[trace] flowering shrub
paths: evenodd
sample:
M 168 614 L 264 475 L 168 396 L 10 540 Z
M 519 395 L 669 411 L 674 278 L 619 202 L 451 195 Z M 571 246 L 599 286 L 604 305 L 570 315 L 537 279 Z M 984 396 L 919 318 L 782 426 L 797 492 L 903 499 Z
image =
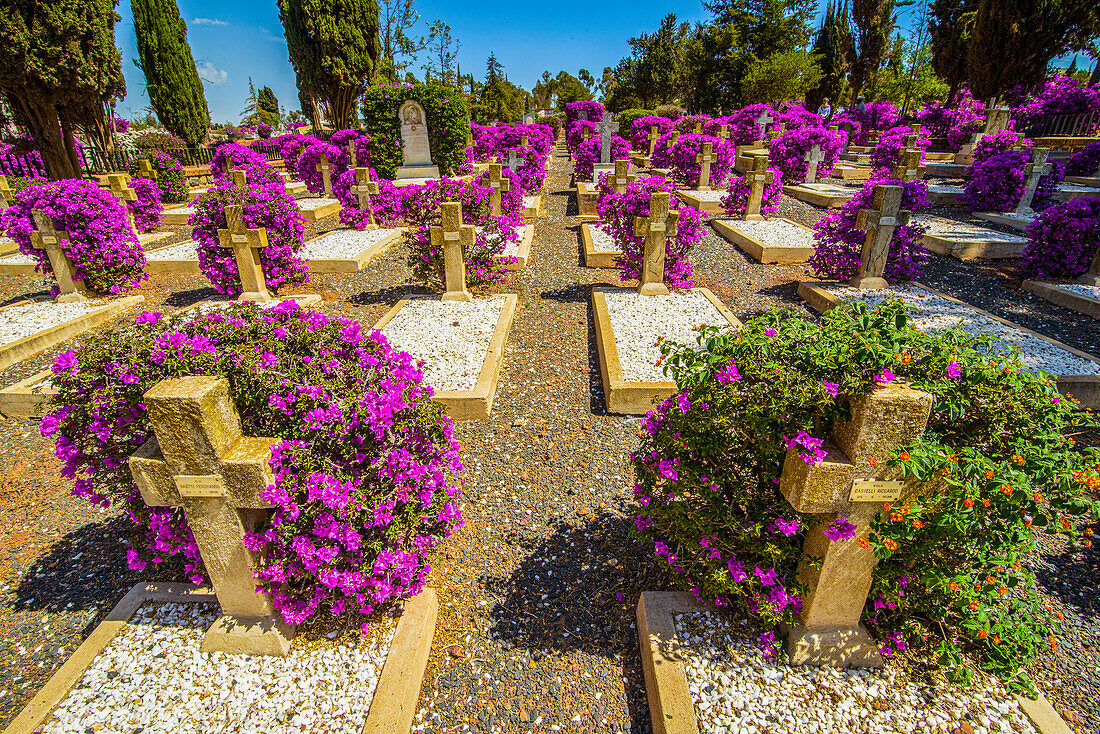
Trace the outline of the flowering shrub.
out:
M 856 219 L 860 209 L 874 208 L 874 185 L 894 185 L 903 187 L 901 209 L 915 212 L 927 207 L 925 183 L 921 181 L 906 183 L 896 179 L 882 178 L 868 183 L 839 209 L 826 215 L 814 226 L 815 252 L 806 262 L 817 276 L 849 281 L 857 274 L 861 260 L 862 248 L 867 232 L 856 227 Z M 928 254 L 921 242 L 925 229 L 917 224 L 895 227 L 883 276 L 889 282 L 909 281 L 918 278 L 928 259 Z
M 1080 176 L 1097 176 L 1100 171 L 1100 142 L 1091 144 L 1069 157 L 1065 163 L 1067 175 Z
M 160 224 L 163 210 L 159 188 L 156 183 L 150 180 L 138 178 L 131 181 L 131 186 L 137 195 L 135 200 L 126 204 L 132 214 L 135 227 L 141 232 L 147 233 L 156 230 Z
M 720 189 L 732 173 L 735 160 L 735 147 L 728 141 L 708 135 L 691 133 L 681 135 L 670 151 L 672 162 L 672 177 L 684 187 L 693 187 L 699 184 L 701 173 L 701 163 L 697 162 L 697 156 L 701 154 L 704 142 L 711 142 L 715 160 L 710 165 L 710 186 Z
M 581 120 L 579 120 L 570 124 L 566 129 L 566 142 L 567 148 L 571 153 L 575 153 L 580 144 L 583 142 L 586 129 L 590 139 L 596 137 L 595 128 L 595 123 Z
M 346 154 L 330 143 L 317 141 L 309 144 L 302 149 L 298 157 L 295 168 L 298 179 L 304 183 L 309 191 L 318 195 L 323 195 L 325 191 L 322 173 L 317 170 L 322 155 L 326 155 L 331 167 L 330 176 L 333 181 L 345 169 Z
M 114 126 L 114 130 L 119 133 L 124 133 L 130 130 L 130 122 L 124 118 L 116 117 L 113 124 Z
M 673 164 L 671 149 L 675 140 L 678 139 L 679 133 L 676 131 L 671 131 L 660 136 L 655 144 L 651 162 L 653 168 L 671 168 Z
M 45 274 L 53 273 L 46 251 L 33 249 L 30 234 L 35 228 L 31 210 L 39 210 L 53 218 L 56 229 L 68 232 L 68 237 L 62 240 L 61 247 L 72 263 L 74 280 L 82 283 L 87 290 L 99 294 L 118 294 L 127 292 L 146 279 L 144 252 L 128 222 L 124 206 L 114 195 L 90 182 L 76 179 L 63 179 L 25 188 L 14 195 L 11 205 L 0 213 L 0 228 L 18 245 L 21 252 L 37 261 L 36 270 Z M 54 296 L 59 292 L 55 284 Z
M 750 173 L 736 178 L 728 184 L 728 193 L 720 202 L 727 216 L 739 216 L 744 214 L 750 194 L 749 177 L 754 174 Z M 775 168 L 768 168 L 773 174 L 773 181 L 769 184 L 765 184 L 760 209 L 760 214 L 770 214 L 778 211 L 783 189 L 783 183 L 782 172 Z
M 968 90 L 962 89 L 952 108 L 938 102 L 930 101 L 914 115 L 915 120 L 928 129 L 930 137 L 946 138 L 950 149 L 956 151 L 964 144 L 968 142 L 973 134 L 980 132 L 984 126 L 984 104 L 970 95 Z
M 593 179 L 594 164 L 600 161 L 601 151 L 601 136 L 597 135 L 579 144 L 575 152 L 574 174 L 576 181 L 589 181 Z M 630 149 L 630 144 L 623 138 L 613 135 L 611 139 L 610 157 L 612 162 L 619 159 L 629 159 Z
M 371 178 L 378 183 L 379 189 L 378 193 L 371 196 L 371 208 L 376 223 L 382 227 L 398 227 L 403 217 L 403 208 L 402 191 L 390 181 L 378 178 L 372 169 Z M 350 190 L 355 183 L 355 171 L 350 169 L 340 174 L 333 182 L 334 197 L 343 205 L 339 215 L 342 223 L 349 227 L 364 229 L 371 223 L 370 213 L 360 209 L 357 197 Z
M 983 136 L 974 147 L 972 154 L 975 163 L 982 163 L 995 156 L 1025 148 L 1031 148 L 1032 142 L 1021 134 L 1010 130 L 1006 130 Z
M 589 100 L 583 100 L 574 102 L 566 103 L 565 108 L 565 116 L 564 125 L 567 132 L 575 121 L 581 120 L 581 112 L 587 113 L 587 120 L 593 123 L 601 121 L 605 113 L 605 108 L 601 103 Z
M 842 113 L 860 122 L 862 130 L 858 144 L 865 144 L 872 131 L 889 129 L 898 125 L 900 121 L 900 109 L 890 101 L 866 102 L 864 111 L 860 112 L 857 108 L 851 108 Z
M 1021 151 L 1013 151 L 992 156 L 980 162 L 976 160 L 971 169 L 971 176 L 964 185 L 964 192 L 958 197 L 973 211 L 988 211 L 1001 212 L 1013 210 L 1020 201 L 1026 186 L 1025 167 L 1029 159 L 1029 153 Z
M 1100 199 L 1087 197 L 1050 206 L 1041 212 L 1037 218 L 1029 224 L 1026 231 L 1029 242 L 1024 252 L 1020 267 L 1021 274 L 1025 277 L 1045 278 L 1058 277 L 1077 277 L 1088 270 L 1100 244 Z
M 186 148 L 187 144 L 183 139 L 165 130 L 150 130 L 135 137 L 133 142 L 136 148 L 147 150 L 177 150 Z
M 672 120 L 676 120 L 684 114 L 684 109 L 677 105 L 673 104 L 663 104 L 665 105 L 660 105 L 654 110 L 655 115 Z
M 655 192 L 672 192 L 671 188 L 660 176 L 640 178 L 628 184 L 622 194 L 611 193 L 599 198 L 598 209 L 601 221 L 598 225 L 617 241 L 623 254 L 618 261 L 623 281 L 640 278 L 644 265 L 644 252 L 645 238 L 634 235 L 635 217 L 648 217 L 650 198 Z M 692 269 L 689 259 L 690 254 L 705 232 L 703 215 L 697 210 L 685 204 L 674 195 L 670 199 L 670 210 L 679 211 L 677 235 L 666 240 L 665 281 L 672 287 L 693 288 Z
M 1092 112 L 1100 112 L 1100 85 L 1089 86 L 1074 78 L 1059 74 L 1053 74 L 1047 78 L 1042 87 L 1028 95 L 1020 105 L 1013 109 L 1013 116 L 1022 128 L 1027 129 L 1028 125 L 1049 116 L 1071 114 L 1086 114 Z
M 261 165 L 269 165 L 266 156 L 253 150 L 247 146 L 237 143 L 223 143 L 216 148 L 209 164 L 213 175 L 217 177 L 224 175 L 229 168 L 240 168 Z
M 457 474 L 462 468 L 450 421 L 430 399 L 433 390 L 423 383 L 422 368 L 405 353 L 392 350 L 379 331 L 364 333 L 356 322 L 302 309 L 290 300 L 265 311 L 254 304 L 227 304 L 225 308 L 167 316 L 146 312 L 118 331 L 94 333 L 78 352 L 63 352 L 52 370 L 57 393 L 40 427 L 44 435 L 55 437 L 57 455 L 65 462 L 64 475 L 75 479 L 73 493 L 100 505 L 121 504 L 133 522 L 128 561 L 131 569 L 178 558 L 191 581 L 201 583 L 206 577 L 198 549 L 181 508 L 146 507 L 131 477 L 126 458 L 154 434 L 141 397 L 162 379 L 184 375 L 224 376 L 248 435 L 275 437 L 271 460 L 275 481 L 261 495 L 275 506 L 269 518 L 246 536 L 246 544 L 261 555 L 255 577 L 289 623 L 300 623 L 320 611 L 350 617 L 371 612 L 418 593 L 430 569 L 427 556 L 440 539 L 462 525 Z
M 157 184 L 164 203 L 178 203 L 186 201 L 189 193 L 186 179 L 183 174 L 183 169 L 179 161 L 164 151 L 156 150 L 150 150 L 145 158 L 157 175 Z M 135 179 L 138 175 L 138 158 L 127 163 L 127 172 Z
M 837 162 L 845 141 L 844 133 L 819 127 L 809 127 L 787 131 L 770 145 L 770 158 L 772 165 L 783 173 L 784 180 L 790 182 L 800 182 L 805 181 L 809 168 L 806 156 L 815 144 L 820 145 L 824 157 L 818 167 L 818 177 L 828 174 Z
M 904 138 L 915 133 L 912 129 L 904 125 L 892 128 L 881 134 L 870 156 L 870 162 L 873 169 L 888 172 L 901 163 L 902 152 L 904 148 Z M 922 163 L 924 155 L 931 143 L 928 128 L 921 127 L 916 140 L 914 147 L 920 150 Z
M 801 101 L 784 102 L 777 116 L 777 121 L 784 124 L 787 130 L 791 130 L 808 127 L 825 127 L 825 118 L 815 112 L 806 109 Z
M 674 122 L 674 129 L 684 134 L 695 132 L 697 126 L 701 127 L 703 133 L 708 134 L 706 127 L 714 120 L 708 115 L 700 114 L 682 116 Z
M 546 160 L 534 147 L 522 148 L 516 147 L 514 148 L 502 148 L 498 157 L 502 164 L 507 168 L 509 153 L 514 151 L 517 157 L 517 170 L 512 172 L 514 174 L 512 179 L 522 192 L 533 195 L 541 191 L 546 177 Z
M 364 131 L 345 129 L 334 132 L 329 142 L 342 152 L 339 164 L 342 169 L 350 168 L 350 158 L 347 153 L 349 143 L 354 143 L 356 163 L 356 167 L 371 167 L 370 160 L 370 138 Z
M 303 284 L 308 281 L 308 267 L 299 255 L 303 242 L 304 222 L 293 198 L 288 195 L 281 179 L 269 165 L 245 167 L 246 183 L 242 188 L 227 180 L 215 181 L 199 199 L 189 220 L 196 245 L 200 269 L 218 292 L 227 295 L 235 295 L 241 292 L 240 277 L 233 251 L 220 243 L 217 230 L 227 228 L 225 206 L 235 204 L 242 204 L 242 221 L 247 228 L 266 228 L 269 246 L 261 249 L 259 257 L 268 288 L 274 290 L 284 286 Z
M 878 562 L 863 620 L 883 641 L 881 652 L 889 656 L 904 642 L 921 650 L 920 660 L 937 660 L 955 681 L 970 676 L 963 655 L 973 655 L 985 669 L 1020 688 L 1030 685 L 1019 668 L 1036 654 L 1053 621 L 1042 606 L 1033 570 L 1039 533 L 1060 533 L 1074 540 L 1090 535 L 1100 507 L 1089 491 L 1099 486 L 1097 449 L 1076 448 L 1070 435 L 1096 419 L 1076 411 L 1046 374 L 1025 371 L 1013 357 L 997 354 L 990 340 L 956 330 L 918 331 L 898 301 L 869 310 L 863 303 L 832 309 L 817 323 L 789 311 L 771 310 L 735 332 L 705 326 L 695 346 L 663 345 L 665 368 L 679 390 L 646 417 L 641 445 L 632 455 L 639 506 L 636 524 L 682 585 L 701 599 L 732 606 L 769 626 L 796 623 L 806 589 L 795 578 L 806 534 L 816 526 L 836 540 L 871 548 Z M 804 462 L 817 462 L 824 439 L 845 415 L 848 401 L 896 379 L 934 396 L 927 430 L 911 444 L 869 460 L 901 476 L 933 484 L 933 491 L 897 504 L 884 504 L 866 536 L 856 537 L 852 522 L 795 512 L 778 488 L 787 451 L 793 447 Z
M 285 168 L 287 172 L 295 172 L 299 156 L 304 148 L 318 139 L 313 136 L 301 134 L 289 134 L 273 139 L 279 143 L 279 153 L 284 162 Z
M 645 153 L 649 148 L 649 139 L 650 129 L 656 125 L 659 136 L 671 131 L 674 127 L 674 123 L 667 118 L 656 116 L 647 116 L 633 120 L 631 131 L 631 145 L 633 150 Z
M 269 125 L 263 123 L 259 123 L 255 128 L 257 136 L 262 139 L 266 139 L 270 138 L 273 131 Z
M 777 119 L 777 112 L 767 104 L 758 103 L 747 106 L 727 118 L 730 134 L 730 140 L 736 145 L 746 145 L 762 139 L 767 131 L 762 129 L 757 121 L 766 111 L 770 118 Z

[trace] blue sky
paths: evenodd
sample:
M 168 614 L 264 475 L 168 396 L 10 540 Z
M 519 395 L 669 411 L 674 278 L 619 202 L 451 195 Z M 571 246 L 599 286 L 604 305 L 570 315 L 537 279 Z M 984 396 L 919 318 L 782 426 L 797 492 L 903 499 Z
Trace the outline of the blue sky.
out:
M 481 0 L 459 3 L 436 0 L 419 0 L 415 6 L 423 21 L 418 30 L 425 34 L 427 24 L 438 18 L 451 25 L 453 34 L 460 40 L 459 63 L 463 71 L 482 78 L 488 52 L 494 52 L 512 81 L 529 90 L 545 69 L 555 74 L 562 68 L 574 74 L 583 67 L 598 78 L 605 66 L 612 66 L 629 53 L 627 38 L 655 30 L 664 14 L 674 12 L 680 20 L 692 22 L 710 17 L 698 0 L 667 0 L 658 4 L 633 0 L 605 0 L 564 6 L 566 10 L 560 13 L 545 3 L 518 3 L 513 0 Z M 298 109 L 297 93 L 275 0 L 243 0 L 231 3 L 176 1 L 188 26 L 188 37 L 204 86 L 213 121 L 238 123 L 247 93 L 249 76 L 257 86 L 270 85 L 284 109 Z M 138 115 L 148 104 L 143 76 L 131 61 L 137 56 L 129 0 L 123 0 L 117 8 L 123 19 L 116 26 L 116 43 L 121 47 L 128 94 L 120 106 L 122 116 Z M 420 61 L 414 60 L 412 70 L 421 78 Z M 913 18 L 905 17 L 902 24 L 909 25 Z

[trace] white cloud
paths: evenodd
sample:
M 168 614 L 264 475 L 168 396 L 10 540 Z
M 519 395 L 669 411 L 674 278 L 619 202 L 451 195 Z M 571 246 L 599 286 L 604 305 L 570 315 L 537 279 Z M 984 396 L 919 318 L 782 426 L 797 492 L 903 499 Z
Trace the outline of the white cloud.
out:
M 215 19 L 200 17 L 192 18 L 191 23 L 194 25 L 219 26 L 226 26 L 229 24 L 225 21 L 220 19 Z
M 225 84 L 228 80 L 228 72 L 217 68 L 208 61 L 197 66 L 198 73 L 201 79 L 209 84 L 216 85 Z
M 260 35 L 259 33 L 261 39 L 286 45 L 285 37 L 281 35 L 276 35 L 264 27 L 259 27 Z

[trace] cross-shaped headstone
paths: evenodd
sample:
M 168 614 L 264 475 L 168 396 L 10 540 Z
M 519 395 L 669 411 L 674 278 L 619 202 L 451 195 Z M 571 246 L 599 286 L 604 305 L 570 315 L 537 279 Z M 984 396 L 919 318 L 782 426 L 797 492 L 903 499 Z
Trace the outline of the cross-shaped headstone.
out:
M 669 210 L 670 196 L 669 192 L 656 192 L 650 197 L 648 217 L 634 217 L 634 234 L 638 237 L 644 237 L 644 262 L 638 292 L 642 295 L 662 295 L 670 293 L 664 283 L 666 243 L 668 238 L 675 237 L 678 231 L 679 211 Z
M 151 507 L 182 508 L 219 601 L 222 615 L 205 634 L 202 651 L 286 656 L 296 629 L 275 612 L 270 594 L 257 591 L 253 574 L 257 556 L 244 545 L 245 533 L 257 531 L 273 505 L 260 496 L 275 480 L 269 462 L 272 447 L 280 439 L 244 437 L 238 412 L 229 397 L 227 380 L 223 377 L 193 376 L 162 380 L 142 396 L 155 435 L 128 459 L 130 471 L 145 503 Z
M 807 152 L 805 158 L 808 165 L 807 174 L 805 179 L 805 183 L 815 183 L 817 177 L 820 164 L 824 161 L 825 157 L 820 144 L 815 143 Z
M 752 170 L 748 175 L 749 195 L 747 199 L 744 216 L 744 220 L 762 220 L 763 216 L 760 213 L 764 191 L 767 186 L 773 183 L 775 173 L 768 168 L 769 156 L 754 156 Z
M 143 158 L 138 160 L 137 168 L 138 174 L 137 172 L 138 177 L 154 181 L 158 180 L 158 175 L 156 169 L 152 167 L 151 162 L 147 159 Z
M 624 192 L 627 185 L 635 179 L 634 175 L 628 173 L 629 167 L 629 161 L 622 159 L 615 161 L 615 171 L 609 176 L 608 180 L 616 194 L 620 194 Z
M 647 157 L 652 158 L 655 146 L 660 137 L 659 127 L 655 125 L 650 127 L 650 131 L 648 137 L 648 152 Z
M 590 139 L 592 135 L 592 128 L 585 126 L 582 130 L 582 141 L 586 141 Z
M 699 180 L 696 186 L 696 190 L 711 190 L 710 182 L 711 166 L 716 160 L 716 156 L 713 151 L 713 143 L 708 140 L 703 142 L 701 151 L 696 155 L 696 163 L 701 165 Z
M 520 148 L 526 151 L 530 146 L 529 136 L 523 135 L 520 142 Z
M 921 150 L 914 148 L 907 148 L 902 151 L 898 165 L 892 171 L 892 177 L 906 182 L 910 182 L 923 178 L 925 167 L 921 165 L 922 155 Z
M 316 166 L 316 170 L 322 174 L 324 193 L 325 197 L 332 198 L 332 186 L 331 173 L 332 167 L 325 153 L 321 153 L 319 162 Z
M 728 124 L 721 124 L 719 128 L 718 135 L 719 139 L 728 139 L 729 135 L 729 128 Z
M 60 303 L 79 302 L 87 298 L 82 284 L 74 279 L 74 267 L 69 257 L 62 247 L 62 241 L 69 238 L 68 231 L 58 230 L 52 217 L 37 209 L 32 209 L 32 217 L 36 228 L 29 234 L 32 248 L 46 251 L 59 291 L 56 301 Z
M 694 130 L 694 134 L 701 134 L 703 131 L 703 126 L 701 122 L 697 122 L 695 125 Z
M 1050 149 L 1042 148 L 1032 148 L 1030 160 L 1025 169 L 1026 179 L 1026 185 L 1024 194 L 1015 209 L 1015 214 L 1027 214 L 1032 212 L 1031 205 L 1040 179 L 1050 173 L 1053 165 L 1046 160 Z
M 259 302 L 272 300 L 273 297 L 267 288 L 259 251 L 269 245 L 266 228 L 246 228 L 243 219 L 243 207 L 239 205 L 227 205 L 224 210 L 227 224 L 225 229 L 218 228 L 218 235 L 221 246 L 233 250 L 243 291 L 237 300 Z
M 896 383 L 874 387 L 871 392 L 850 400 L 851 419 L 837 423 L 824 447 L 828 454 L 820 464 L 807 463 L 800 455 L 799 447 L 788 449 L 780 481 L 781 492 L 797 512 L 823 516 L 821 522 L 807 532 L 796 580 L 808 590 L 803 595 L 799 622 L 789 633 L 787 647 L 792 665 L 882 666 L 879 648 L 860 623 L 876 562 L 872 549 L 860 547 L 859 539 L 866 538 L 872 523 L 886 502 L 900 504 L 914 496 L 934 491 L 934 485 L 901 480 L 901 471 L 885 466 L 890 454 L 920 438 L 925 432 L 933 401 L 931 394 Z M 824 534 L 830 525 L 843 518 L 855 527 L 855 537 L 834 541 Z
M 354 141 L 350 141 L 347 143 L 348 163 L 348 169 L 354 169 L 358 167 L 357 155 Z
M 13 193 L 7 181 L 6 176 L 0 175 L 0 210 L 9 207 L 13 201 Z
M 368 213 L 370 226 L 376 225 L 371 204 L 371 197 L 379 193 L 379 184 L 371 179 L 369 169 L 364 167 L 356 167 L 354 171 L 354 182 L 350 192 L 356 197 L 358 209 Z
M 519 167 L 519 159 L 515 149 L 510 149 L 508 153 L 508 159 L 507 168 L 514 173 L 518 171 Z
M 122 201 L 125 211 L 127 219 L 134 234 L 138 237 L 138 233 L 134 218 L 133 211 L 129 208 L 129 203 L 137 200 L 137 196 L 136 192 L 130 185 L 130 178 L 129 174 L 123 173 L 112 173 L 107 176 L 106 186 L 114 196 Z
M 770 110 L 765 109 L 756 120 L 756 124 L 760 131 L 759 140 L 764 140 L 765 136 L 766 136 L 768 127 L 774 119 L 770 114 Z
M 227 176 L 234 185 L 241 187 L 245 187 L 247 184 L 247 178 L 246 174 L 243 170 L 236 168 L 231 168 L 227 170 Z
M 611 153 L 612 135 L 619 130 L 619 124 L 615 122 L 609 116 L 605 116 L 596 127 L 601 136 L 601 157 L 600 162 L 608 165 L 611 161 Z
M 502 212 L 501 207 L 501 203 L 502 193 L 509 192 L 511 184 L 510 178 L 502 177 L 502 165 L 495 163 L 489 164 L 489 175 L 487 185 L 491 188 L 490 197 L 491 212 L 493 216 L 501 216 Z
M 461 204 L 457 202 L 443 202 L 441 206 L 442 225 L 429 227 L 430 241 L 433 248 L 439 247 L 443 249 L 444 263 L 444 283 L 445 291 L 442 297 L 442 301 L 473 301 L 473 296 L 466 288 L 465 265 L 465 253 L 475 245 L 475 226 L 463 224 Z
M 887 283 L 883 276 L 889 253 L 890 245 L 896 227 L 909 224 L 911 212 L 900 208 L 903 191 L 902 186 L 876 185 L 874 189 L 873 209 L 860 209 L 857 215 L 856 227 L 867 232 L 862 249 L 861 260 L 857 275 L 849 282 L 852 287 L 862 290 L 886 288 Z

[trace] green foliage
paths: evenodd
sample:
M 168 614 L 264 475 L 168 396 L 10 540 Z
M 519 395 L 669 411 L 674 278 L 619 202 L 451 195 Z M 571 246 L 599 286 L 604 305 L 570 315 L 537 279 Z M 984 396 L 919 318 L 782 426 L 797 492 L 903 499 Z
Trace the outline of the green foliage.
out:
M 931 68 L 950 88 L 951 98 L 967 78 L 968 50 L 972 25 L 978 0 L 932 0 L 929 7 L 929 28 L 931 36 Z
M 264 86 L 258 91 L 257 106 L 257 111 L 263 123 L 273 127 L 277 126 L 281 118 L 279 104 L 276 96 L 270 87 Z
M 300 88 L 324 100 L 333 125 L 338 130 L 352 127 L 357 101 L 372 78 L 381 50 L 379 39 L 379 16 L 377 0 L 278 0 L 280 15 L 284 28 L 290 59 L 298 78 Z
M 874 86 L 873 100 L 895 100 L 907 110 L 920 106 L 924 101 L 946 99 L 951 89 L 935 72 L 932 65 L 933 51 L 931 45 L 920 46 L 909 41 L 903 41 L 901 51 L 896 56 L 897 61 L 890 64 L 880 72 Z
M 480 122 L 488 122 L 492 121 L 509 122 L 521 119 L 526 109 L 526 93 L 521 89 L 507 80 L 499 63 L 494 54 L 490 53 L 487 62 L 487 70 L 485 83 L 481 88 L 477 100 L 472 106 L 473 117 Z
M 711 112 L 723 111 L 730 112 L 743 106 L 741 81 L 752 59 L 751 53 L 740 45 L 736 27 L 730 23 L 720 25 L 712 23 L 698 26 L 689 40 L 685 52 L 684 103 L 693 110 Z
M 592 91 L 577 78 L 565 71 L 560 71 L 553 81 L 551 92 L 557 96 L 557 109 L 564 110 L 567 103 L 571 102 L 589 100 L 593 98 Z
M 817 10 L 817 0 L 705 0 L 702 5 L 714 15 L 713 24 L 718 27 L 731 26 L 747 51 L 757 58 L 766 58 L 778 53 L 805 48 L 810 39 L 811 31 L 809 24 Z
M 398 113 L 401 104 L 408 100 L 418 101 L 425 110 L 430 148 L 433 160 L 444 174 L 452 174 L 465 160 L 465 146 L 470 127 L 470 116 L 464 96 L 455 89 L 432 84 L 396 87 L 386 85 L 369 87 L 364 93 L 361 111 L 364 127 L 371 138 L 371 158 L 373 166 L 382 178 L 392 179 L 402 162 L 401 134 Z
M 778 104 L 785 101 L 803 98 L 809 90 L 818 85 L 823 73 L 811 53 L 799 50 L 791 50 L 778 53 L 752 64 L 742 82 L 742 100 L 745 104 L 766 103 Z
M 898 0 L 852 0 L 852 20 L 856 31 L 849 54 L 851 99 L 856 99 L 889 57 L 891 35 L 897 24 L 897 14 Z
M 180 137 L 193 147 L 204 141 L 211 121 L 201 81 L 186 38 L 187 29 L 174 0 L 131 0 L 140 66 L 145 76 L 147 92 L 158 117 L 167 130 Z
M 852 44 L 846 5 L 838 7 L 834 1 L 830 0 L 821 26 L 815 38 L 812 50 L 817 59 L 823 75 L 820 81 L 811 91 L 807 92 L 806 103 L 807 108 L 816 110 L 825 98 L 829 99 L 834 106 L 840 102 L 845 91 L 848 66 L 847 51 Z
M 627 109 L 615 115 L 615 120 L 619 126 L 619 136 L 629 140 L 632 123 L 638 118 L 655 115 L 652 110 L 640 109 Z
M 629 40 L 637 63 L 634 69 L 633 89 L 648 107 L 680 98 L 684 73 L 684 49 L 686 40 L 690 37 L 690 26 L 686 23 L 678 23 L 675 14 L 669 13 L 664 16 L 658 29 L 652 34 L 643 33 Z

